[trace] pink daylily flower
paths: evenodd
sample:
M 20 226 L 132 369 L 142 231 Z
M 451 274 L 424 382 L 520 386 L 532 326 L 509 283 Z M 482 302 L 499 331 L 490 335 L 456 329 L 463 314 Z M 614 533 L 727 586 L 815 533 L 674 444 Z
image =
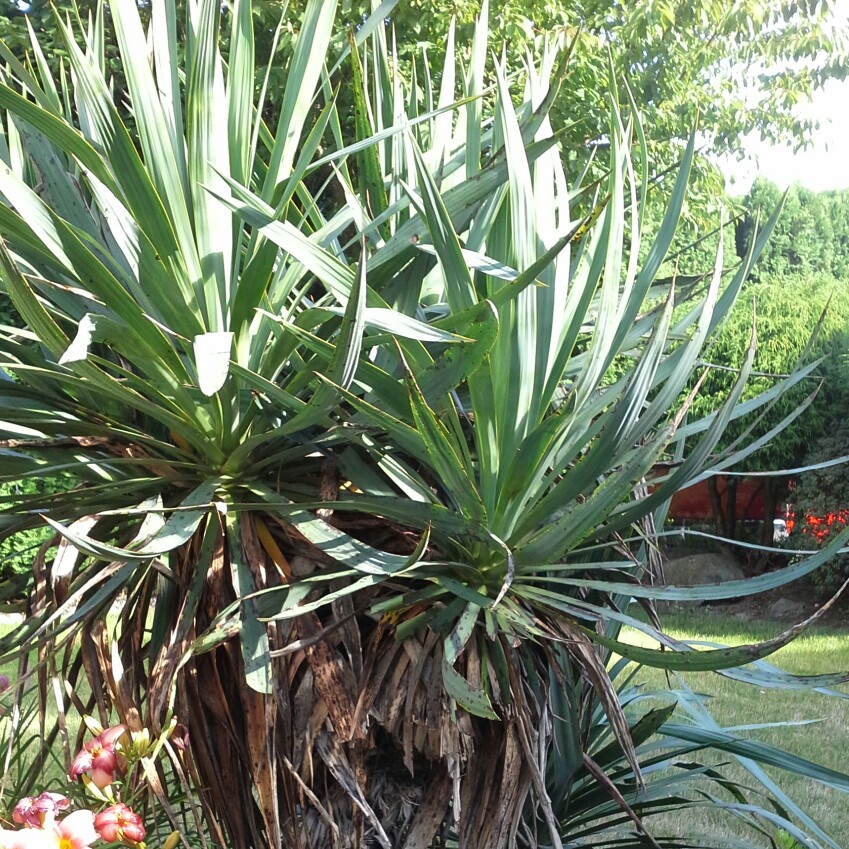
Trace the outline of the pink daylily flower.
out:
M 79 810 L 68 815 L 55 825 L 54 832 L 59 834 L 59 840 L 57 844 L 57 849 L 88 849 L 99 836 L 94 826 L 94 814 L 88 810 Z
M 122 803 L 118 803 L 106 809 L 95 817 L 94 825 L 101 838 L 108 842 L 119 842 L 136 845 L 142 842 L 145 837 L 145 829 L 141 817 L 126 805 Z
M 118 756 L 115 749 L 115 745 L 119 738 L 125 733 L 126 729 L 122 724 L 105 730 L 96 737 L 86 743 L 81 751 L 76 755 L 69 769 L 69 778 L 75 779 L 89 772 L 91 780 L 98 788 L 102 789 L 113 782 L 120 767 Z
M 13 811 L 13 820 L 30 828 L 40 828 L 53 821 L 57 813 L 66 810 L 70 804 L 69 800 L 64 796 L 55 793 L 43 792 L 39 797 L 25 797 L 18 802 Z
M 94 814 L 86 809 L 74 812 L 57 822 L 52 820 L 43 828 L 28 827 L 18 830 L 0 829 L 0 849 L 90 849 L 91 845 L 99 836 L 94 827 Z
M 0 829 L 0 849 L 56 849 L 57 841 L 53 829 L 47 830 L 39 828 L 25 828 L 18 830 Z

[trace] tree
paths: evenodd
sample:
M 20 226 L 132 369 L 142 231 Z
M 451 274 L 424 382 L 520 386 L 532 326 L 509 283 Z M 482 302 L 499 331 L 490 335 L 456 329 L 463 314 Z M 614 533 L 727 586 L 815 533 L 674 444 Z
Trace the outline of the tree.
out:
M 229 63 L 219 55 L 220 3 L 202 0 L 189 8 L 186 52 L 178 53 L 174 5 L 156 4 L 147 39 L 136 2 L 116 0 L 111 10 L 135 133 L 113 102 L 101 41 L 103 11 L 81 35 L 59 25 L 71 73 L 66 102 L 42 65 L 32 79 L 15 66 L 0 86 L 2 121 L 12 147 L 0 173 L 0 274 L 26 329 L 0 332 L 0 365 L 17 379 L 0 382 L 0 481 L 73 470 L 81 485 L 6 508 L 3 533 L 47 520 L 69 553 L 40 572 L 26 623 L 0 642 L 0 657 L 27 663 L 35 646 L 66 693 L 139 732 L 143 723 L 157 735 L 176 715 L 191 728 L 191 757 L 151 783 L 161 804 L 169 777 L 195 789 L 204 812 L 195 822 L 218 843 L 234 846 L 428 846 L 449 841 L 479 849 L 551 844 L 628 828 L 632 845 L 651 843 L 641 818 L 659 798 L 642 792 L 641 756 L 659 766 L 652 736 L 674 740 L 675 758 L 715 740 L 740 757 L 753 754 L 733 738 L 670 722 L 674 704 L 628 716 L 616 692 L 610 654 L 671 669 L 727 668 L 764 657 L 790 640 L 798 628 L 761 645 L 698 652 L 625 615 L 630 598 L 698 597 L 705 590 L 656 587 L 649 567 L 654 510 L 709 465 L 754 365 L 751 351 L 719 412 L 690 418 L 680 396 L 704 348 L 728 312 L 751 264 L 745 263 L 698 294 L 654 284 L 681 213 L 696 143 L 686 147 L 666 215 L 640 264 L 641 188 L 631 163 L 639 135 L 638 117 L 609 92 L 607 175 L 587 217 L 571 216 L 571 189 L 548 114 L 558 92 L 560 43 L 552 42 L 513 89 L 498 63 L 493 97 L 481 98 L 488 30 L 480 23 L 460 104 L 431 111 L 429 83 L 421 99 L 392 74 L 383 26 L 364 24 L 349 53 L 332 32 L 337 3 L 309 0 L 273 126 L 255 95 L 251 6 L 239 1 L 229 15 Z M 347 146 L 334 96 L 334 56 L 347 63 L 358 143 Z M 621 622 L 631 621 L 670 650 L 629 645 L 616 639 Z M 787 766 L 849 789 L 849 779 L 796 758 Z M 664 806 L 693 804 L 656 775 Z M 817 567 L 819 555 L 776 578 L 776 585 Z M 127 594 L 114 629 L 104 618 L 121 593 Z M 757 587 L 747 583 L 709 590 L 734 597 Z M 340 190 L 313 189 L 316 173 L 328 174 Z M 665 479 L 648 479 L 660 459 L 674 461 Z M 768 822 L 801 831 L 769 810 Z M 687 294 L 691 309 L 671 323 Z
M 754 276 L 758 278 L 779 280 L 794 276 L 830 275 L 836 279 L 845 279 L 849 268 L 849 191 L 813 192 L 794 184 L 786 193 L 783 210 L 772 239 L 755 267 Z M 769 181 L 758 178 L 742 203 L 746 212 L 737 225 L 737 255 L 744 256 L 750 245 L 758 217 L 771 212 L 781 202 L 783 193 Z
M 832 0 L 744 0 L 731 6 L 721 0 L 700 0 L 690 3 L 646 2 L 612 4 L 604 0 L 565 3 L 560 0 L 505 0 L 494 5 L 488 17 L 493 47 L 509 43 L 508 62 L 518 72 L 527 49 L 534 51 L 543 34 L 560 31 L 575 39 L 567 96 L 554 106 L 555 125 L 564 135 L 564 148 L 580 168 L 590 151 L 587 142 L 604 139 L 607 127 L 607 107 L 603 96 L 610 67 L 617 86 L 625 79 L 641 109 L 647 140 L 659 171 L 676 162 L 693 127 L 698 123 L 707 138 L 706 151 L 740 153 L 744 134 L 756 131 L 761 137 L 803 146 L 816 128 L 812 121 L 797 117 L 795 107 L 828 79 L 845 77 L 849 42 L 844 19 Z M 468 65 L 472 24 L 481 7 L 481 0 L 406 0 L 391 11 L 392 40 L 400 57 L 420 60 L 424 49 L 435 78 L 439 78 L 452 18 L 458 25 L 450 44 Z M 281 69 L 295 39 L 304 1 L 282 4 L 276 0 L 258 0 L 254 7 L 257 55 L 264 64 L 276 48 L 282 59 L 270 69 L 271 102 L 284 87 Z M 698 182 L 692 187 L 685 213 L 702 231 L 713 219 L 715 202 L 722 193 L 722 177 L 705 157 L 696 159 Z M 64 47 L 46 0 L 35 0 L 24 8 L 41 37 L 51 62 L 64 55 Z M 19 4 L 9 4 L 9 16 L 0 34 L 18 57 L 30 51 L 29 39 Z M 353 28 L 380 5 L 376 0 L 347 0 L 341 5 L 340 23 Z M 106 49 L 112 72 L 121 75 L 113 39 L 107 38 Z M 77 3 L 82 20 L 97 6 L 95 0 Z M 59 5 L 59 14 L 74 13 L 73 4 Z M 279 41 L 274 35 L 284 9 Z M 150 3 L 139 4 L 146 15 Z
M 735 381 L 737 373 L 727 365 L 739 361 L 751 343 L 753 325 L 756 329 L 757 348 L 753 375 L 743 395 L 743 401 L 766 391 L 804 364 L 808 375 L 765 411 L 758 410 L 731 423 L 725 437 L 729 456 L 742 443 L 756 444 L 784 421 L 783 430 L 733 468 L 737 471 L 770 471 L 800 465 L 812 444 L 837 425 L 847 404 L 846 393 L 849 309 L 840 294 L 842 284 L 826 275 L 814 277 L 771 277 L 746 286 L 741 297 L 706 354 L 709 369 L 694 403 L 694 411 L 702 416 L 717 408 Z M 772 519 L 788 485 L 785 478 L 769 476 L 765 478 L 765 514 L 759 542 L 772 545 Z M 719 534 L 731 539 L 738 537 L 733 509 L 729 508 L 727 517 L 718 512 Z M 783 213 L 776 226 L 781 240 Z M 805 405 L 804 414 L 796 416 L 800 405 Z M 733 490 L 735 477 L 728 482 Z

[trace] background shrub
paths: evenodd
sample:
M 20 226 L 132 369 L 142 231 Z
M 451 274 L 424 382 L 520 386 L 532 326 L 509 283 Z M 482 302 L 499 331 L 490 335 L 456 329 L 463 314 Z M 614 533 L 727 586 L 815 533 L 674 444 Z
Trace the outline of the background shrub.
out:
M 38 548 L 53 533 L 46 527 L 20 531 L 0 541 L 0 581 L 5 581 L 30 569 Z M 46 477 L 21 480 L 9 483 L 0 483 L 0 501 L 6 506 L 13 502 L 18 502 L 28 497 L 55 492 L 68 487 L 69 481 L 59 477 Z
M 845 463 L 807 471 L 798 477 L 791 492 L 790 540 L 794 548 L 809 549 L 824 547 L 849 524 L 849 480 Z M 849 424 L 842 424 L 831 433 L 818 440 L 805 459 L 805 465 L 814 464 L 849 455 Z M 836 556 L 811 575 L 817 594 L 824 596 L 834 593 L 849 576 L 849 553 Z

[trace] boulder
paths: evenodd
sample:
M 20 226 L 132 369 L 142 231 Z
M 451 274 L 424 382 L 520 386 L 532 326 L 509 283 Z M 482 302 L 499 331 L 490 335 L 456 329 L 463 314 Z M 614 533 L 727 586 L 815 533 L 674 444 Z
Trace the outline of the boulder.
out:
M 669 585 L 693 587 L 705 584 L 713 584 L 742 579 L 746 577 L 737 561 L 730 555 L 719 553 L 703 553 L 685 556 L 670 560 L 664 566 L 665 581 Z M 673 607 L 682 608 L 699 606 L 705 602 L 693 601 L 695 602 L 676 602 Z
M 793 599 L 784 597 L 780 598 L 770 605 L 768 612 L 769 616 L 774 619 L 783 619 L 797 621 L 803 621 L 806 617 L 806 607 L 804 603 Z
M 667 585 L 696 586 L 704 584 L 712 584 L 735 580 L 741 580 L 746 577 L 737 561 L 729 555 L 720 553 L 703 553 L 678 558 L 667 562 L 664 566 L 664 573 Z

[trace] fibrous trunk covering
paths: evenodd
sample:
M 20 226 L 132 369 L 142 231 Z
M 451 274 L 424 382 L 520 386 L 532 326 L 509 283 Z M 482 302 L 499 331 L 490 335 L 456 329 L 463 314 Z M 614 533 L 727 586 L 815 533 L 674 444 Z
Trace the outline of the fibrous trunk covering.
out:
M 501 721 L 472 717 L 446 696 L 442 682 L 443 636 L 426 627 L 399 641 L 397 624 L 420 611 L 411 610 L 398 617 L 373 618 L 366 613 L 371 595 L 350 596 L 296 618 L 267 623 L 272 652 L 273 693 L 258 693 L 245 683 L 243 659 L 236 636 L 211 651 L 187 659 L 175 674 L 173 660 L 162 657 L 156 661 L 149 702 L 152 711 L 162 708 L 167 679 L 176 681 L 176 713 L 190 727 L 192 762 L 206 820 L 214 838 L 239 849 L 251 847 L 384 847 L 388 849 L 426 849 L 451 832 L 468 849 L 504 849 L 513 845 L 522 810 L 533 786 L 529 758 L 537 760 L 541 772 L 548 740 L 537 729 L 548 726 L 535 702 L 513 692 L 503 700 Z M 234 600 L 225 542 L 221 538 L 203 592 L 195 628 L 200 633 L 221 609 Z M 288 579 L 257 542 L 249 521 L 243 524 L 243 542 L 258 588 Z M 474 686 L 480 686 L 481 668 L 473 637 L 454 668 Z M 300 541 L 286 555 L 286 569 L 299 578 L 316 569 L 317 561 L 303 555 Z M 186 582 L 192 577 L 191 557 L 185 557 Z M 510 691 L 526 685 L 515 675 Z M 168 652 L 176 659 L 185 649 Z M 526 713 L 514 715 L 518 703 Z

